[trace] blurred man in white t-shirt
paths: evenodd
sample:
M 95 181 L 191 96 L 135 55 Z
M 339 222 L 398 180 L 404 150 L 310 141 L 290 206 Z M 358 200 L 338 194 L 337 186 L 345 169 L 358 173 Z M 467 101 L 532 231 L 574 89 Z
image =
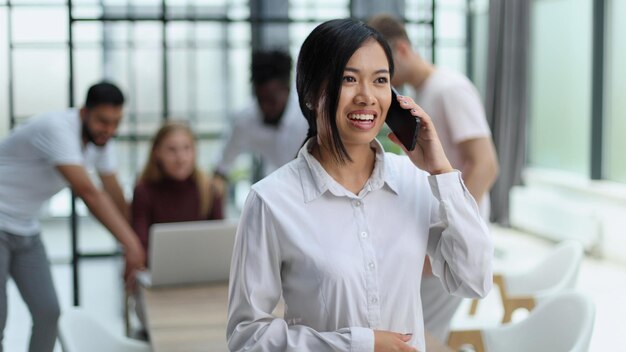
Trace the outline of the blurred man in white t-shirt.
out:
M 41 238 L 38 214 L 43 203 L 67 185 L 83 200 L 91 212 L 117 239 L 123 245 L 126 263 L 125 278 L 129 283 L 135 271 L 143 268 L 145 260 L 142 246 L 127 221 L 128 207 L 115 174 L 115 160 L 110 140 L 116 131 L 123 114 L 124 95 L 115 85 L 104 82 L 93 85 L 89 90 L 83 108 L 43 114 L 14 129 L 0 144 L 0 348 L 7 316 L 6 284 L 9 277 L 13 279 L 32 316 L 32 330 L 29 351 L 47 352 L 53 350 L 57 335 L 57 322 L 60 312 L 49 264 Z M 102 182 L 103 190 L 98 189 L 92 182 L 87 172 L 90 167 L 97 171 Z
M 415 100 L 431 117 L 447 156 L 452 166 L 462 172 L 464 183 L 479 205 L 483 218 L 488 222 L 489 212 L 489 200 L 488 193 L 498 174 L 498 162 L 490 131 L 480 97 L 476 89 L 466 77 L 456 72 L 436 67 L 424 59 L 413 49 L 402 22 L 390 15 L 382 14 L 371 18 L 367 23 L 380 32 L 390 44 L 393 52 L 395 70 L 391 84 L 397 87 L 407 85 L 415 91 Z M 444 342 L 447 338 L 450 322 L 462 298 L 447 294 L 438 279 L 432 275 L 429 259 L 425 261 L 421 293 L 426 330 Z

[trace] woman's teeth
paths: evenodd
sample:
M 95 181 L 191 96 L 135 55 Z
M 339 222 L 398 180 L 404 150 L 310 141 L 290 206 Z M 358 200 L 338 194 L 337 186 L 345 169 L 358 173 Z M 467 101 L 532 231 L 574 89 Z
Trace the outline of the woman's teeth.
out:
M 353 120 L 367 121 L 371 121 L 374 120 L 374 115 L 368 114 L 351 114 L 347 116 Z

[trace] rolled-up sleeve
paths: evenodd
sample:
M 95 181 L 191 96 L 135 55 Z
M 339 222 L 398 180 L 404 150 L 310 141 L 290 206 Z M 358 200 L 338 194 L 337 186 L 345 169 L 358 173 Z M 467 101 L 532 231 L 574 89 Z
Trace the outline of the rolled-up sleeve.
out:
M 460 172 L 456 171 L 429 177 L 430 187 L 435 198 L 431 210 L 431 221 L 427 251 L 431 261 L 433 273 L 440 278 L 445 288 L 449 293 L 459 296 L 473 298 L 486 296 L 492 286 L 492 268 L 493 244 L 486 224 L 481 217 L 475 201 L 463 183 Z
M 281 297 L 281 274 L 282 256 L 275 227 L 272 222 L 273 216 L 261 199 L 253 189 L 249 195 L 243 210 L 236 238 L 231 265 L 229 291 L 227 334 L 229 351 L 297 351 L 301 352 L 316 351 L 344 351 L 373 352 L 374 341 L 373 330 L 366 328 L 345 328 L 335 331 L 323 332 L 304 325 L 290 325 L 284 319 L 275 317 L 271 314 Z

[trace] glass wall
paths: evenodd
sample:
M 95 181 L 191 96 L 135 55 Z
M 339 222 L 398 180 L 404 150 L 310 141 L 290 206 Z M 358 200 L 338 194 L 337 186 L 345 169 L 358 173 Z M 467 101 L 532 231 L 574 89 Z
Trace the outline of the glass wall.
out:
M 246 1 L 194 1 L 171 0 L 166 2 L 165 15 L 170 21 L 164 22 L 160 20 L 162 10 L 159 1 L 142 0 L 124 4 L 109 0 L 102 6 L 97 3 L 83 3 L 72 12 L 79 20 L 73 27 L 75 38 L 75 83 L 78 95 L 83 93 L 96 77 L 106 77 L 118 83 L 128 95 L 127 114 L 118 131 L 118 141 L 120 152 L 120 176 L 128 197 L 147 156 L 149 140 L 165 118 L 187 121 L 200 139 L 216 140 L 228 129 L 228 113 L 243 106 L 250 98 L 248 67 L 250 52 L 250 25 L 242 19 L 250 16 Z M 211 169 L 213 156 L 217 151 L 215 143 L 200 143 L 199 160 L 206 171 Z M 89 73 L 81 71 L 82 66 L 93 68 Z M 112 21 L 99 21 L 101 14 Z
M 436 3 L 435 22 L 436 54 L 435 59 L 436 63 L 440 66 L 449 68 L 459 72 L 466 72 L 466 63 L 467 53 L 466 40 L 467 0 L 443 0 Z
M 432 43 L 433 34 L 431 26 L 420 25 L 420 23 L 428 22 L 439 17 L 435 15 L 433 19 L 432 1 L 422 0 L 406 0 L 405 2 L 406 6 L 405 17 L 413 23 L 407 23 L 406 26 L 407 33 L 414 47 L 422 57 L 431 60 L 433 52 Z M 434 10 L 438 10 L 436 6 Z
M 12 72 L 14 93 L 13 105 L 16 123 L 20 123 L 32 115 L 46 111 L 58 111 L 68 106 L 68 52 L 67 48 L 68 32 L 67 9 L 62 3 L 56 2 L 44 7 L 36 6 L 19 6 L 29 4 L 25 1 L 13 1 L 11 21 L 11 30 L 13 42 L 12 56 L 13 68 Z M 32 23 L 45 23 L 46 25 L 36 26 Z
M 294 63 L 294 68 L 298 56 L 299 50 L 304 40 L 308 35 L 316 26 L 324 21 L 336 18 L 350 17 L 349 0 L 289 0 L 289 18 L 295 22 L 289 25 L 290 44 L 290 50 Z
M 164 8 L 159 0 L 74 0 L 71 15 L 74 21 L 69 25 L 70 14 L 65 0 L 12 0 L 10 32 L 7 0 L 0 0 L 0 123 L 9 128 L 9 72 L 13 79 L 13 110 L 16 124 L 22 123 L 35 114 L 66 109 L 70 100 L 70 75 L 72 80 L 74 106 L 82 105 L 87 88 L 103 78 L 116 82 L 127 95 L 124 119 L 118 131 L 118 176 L 129 200 L 137 177 L 147 157 L 150 138 L 165 118 L 187 120 L 199 137 L 199 163 L 204 170 L 210 171 L 230 124 L 229 114 L 241 108 L 252 99 L 249 81 L 250 52 L 252 44 L 250 0 L 166 0 Z M 466 0 L 441 0 L 436 2 L 436 32 L 432 31 L 432 0 L 407 0 L 398 3 L 404 7 L 408 33 L 422 55 L 430 59 L 433 52 L 432 37 L 437 34 L 436 57 L 437 63 L 465 73 L 467 50 L 465 46 Z M 289 7 L 289 48 L 295 61 L 302 41 L 316 25 L 328 19 L 350 17 L 352 0 L 283 0 Z M 69 215 L 69 192 L 61 192 L 45 207 L 44 215 L 56 217 Z M 252 163 L 249 155 L 238 159 L 236 173 L 240 179 L 249 177 Z M 364 0 L 365 8 L 371 9 L 381 4 Z M 73 44 L 71 66 L 69 42 L 71 37 Z M 6 64 L 10 55 L 13 61 L 12 69 Z
M 472 7 L 471 11 L 473 20 L 472 26 L 473 35 L 471 39 L 472 47 L 471 46 L 472 58 L 471 77 L 480 94 L 484 101 L 486 94 L 486 85 L 487 75 L 489 36 L 489 0 L 476 0 L 472 2 Z
M 611 180 L 626 183 L 626 137 L 626 100 L 624 96 L 626 89 L 626 65 L 626 41 L 623 36 L 626 32 L 626 23 L 624 19 L 626 12 L 626 0 L 608 0 L 607 5 L 607 24 L 605 80 L 605 120 L 604 131 L 605 135 L 604 146 L 605 155 L 604 166 L 604 176 Z
M 589 174 L 590 136 L 592 45 L 591 39 L 592 27 L 592 0 L 535 0 L 532 4 L 530 69 L 530 119 L 529 161 L 531 165 L 558 169 L 586 176 Z
M 405 0 L 406 8 L 405 16 L 411 23 L 407 24 L 407 31 L 417 51 L 425 58 L 431 60 L 433 52 L 431 42 L 433 35 L 436 39 L 435 50 L 435 58 L 436 64 L 459 72 L 466 73 L 467 48 L 466 43 L 467 0 L 440 0 L 435 2 L 435 33 L 431 33 L 431 28 L 422 24 L 433 20 L 432 11 L 432 1 L 426 0 Z
M 8 99 L 9 101 L 8 92 L 8 70 L 9 68 L 7 64 L 1 64 L 0 67 L 0 138 L 3 138 L 9 132 L 9 114 Z M 8 33 L 7 28 L 8 18 L 7 13 L 6 0 L 0 0 L 0 62 L 6 63 L 8 56 L 8 39 L 7 37 Z
M 167 0 L 163 9 L 159 0 L 74 0 L 71 12 L 74 23 L 70 26 L 67 4 L 61 0 L 14 0 L 13 5 L 12 25 L 14 94 L 14 115 L 18 124 L 37 113 L 66 109 L 69 100 L 70 84 L 68 77 L 73 74 L 73 101 L 75 106 L 81 106 L 87 87 L 104 77 L 117 83 L 127 95 L 126 114 L 118 132 L 118 143 L 125 152 L 120 154 L 120 177 L 128 196 L 145 156 L 149 138 L 165 118 L 187 120 L 203 140 L 218 139 L 228 130 L 228 114 L 244 106 L 251 98 L 249 83 L 249 64 L 251 41 L 249 0 Z M 408 32 L 424 56 L 430 58 L 432 53 L 431 42 L 434 34 L 440 37 L 436 48 L 438 64 L 465 72 L 465 0 L 438 0 L 435 18 L 439 24 L 436 33 L 432 33 L 430 22 L 433 18 L 431 0 L 406 0 L 404 4 Z M 302 41 L 318 23 L 332 18 L 349 17 L 351 0 L 284 0 L 289 6 L 289 36 L 290 50 L 295 60 Z M 205 169 L 209 170 L 219 144 L 202 142 L 201 160 L 206 161 Z M 7 31 L 2 31 L 0 51 L 5 54 L 8 46 Z M 70 73 L 69 52 L 70 33 L 73 41 L 73 63 Z M 1 15 L 6 17 L 5 0 L 0 0 Z M 7 122 L 9 113 L 0 111 Z M 32 26 L 33 21 L 46 25 Z M 2 94 L 2 99 L 8 99 L 8 94 Z

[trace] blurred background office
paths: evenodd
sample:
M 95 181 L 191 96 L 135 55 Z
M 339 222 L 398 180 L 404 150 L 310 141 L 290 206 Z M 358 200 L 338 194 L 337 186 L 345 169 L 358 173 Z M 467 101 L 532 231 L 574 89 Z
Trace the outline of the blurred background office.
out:
M 500 162 L 501 175 L 492 191 L 492 228 L 504 262 L 522 267 L 566 238 L 581 242 L 586 253 L 578 284 L 581 290 L 593 297 L 598 309 L 591 351 L 611 350 L 626 345 L 626 337 L 617 333 L 626 309 L 617 298 L 626 293 L 626 163 L 624 156 L 626 128 L 626 40 L 626 21 L 626 0 L 163 0 L 0 0 L 0 138 L 35 114 L 79 105 L 88 86 L 104 78 L 118 83 L 128 98 L 126 113 L 116 138 L 120 180 L 128 200 L 149 151 L 150 138 L 166 118 L 186 119 L 198 138 L 197 163 L 206 172 L 213 171 L 212 163 L 232 123 L 227 117 L 253 99 L 249 71 L 251 54 L 256 49 L 286 49 L 296 59 L 300 45 L 311 29 L 325 20 L 350 16 L 362 18 L 384 11 L 405 18 L 407 31 L 416 49 L 431 62 L 468 75 L 482 95 Z M 122 331 L 122 284 L 119 279 L 120 263 L 117 246 L 103 227 L 91 219 L 84 204 L 72 199 L 70 190 L 63 190 L 42 208 L 43 237 L 52 264 L 54 278 L 62 308 L 77 304 L 92 309 Z M 236 218 L 260 163 L 254 155 L 239 156 L 230 177 L 232 184 L 226 216 Z M 26 345 L 29 321 L 20 299 L 12 299 L 4 342 L 6 351 L 19 350 Z M 9 284 L 9 296 L 18 297 L 15 287 Z

